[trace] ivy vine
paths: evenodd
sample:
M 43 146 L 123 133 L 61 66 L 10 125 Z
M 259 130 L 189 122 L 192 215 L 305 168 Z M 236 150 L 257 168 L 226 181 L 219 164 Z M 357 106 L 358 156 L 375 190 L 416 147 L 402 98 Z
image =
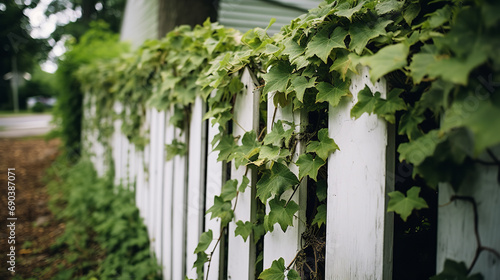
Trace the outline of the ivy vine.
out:
M 181 129 L 185 129 L 191 106 L 199 96 L 209 104 L 206 117 L 219 124 L 220 132 L 212 141 L 213 149 L 219 152 L 218 160 L 245 167 L 257 173 L 256 198 L 271 210 L 267 213 L 261 209 L 255 221 L 236 221 L 235 235 L 240 235 L 247 243 L 250 235 L 256 243 L 277 224 L 285 232 L 300 208 L 285 192 L 291 190 L 293 195 L 299 187 L 305 185 L 316 193 L 314 215 L 306 223 L 308 232 L 322 244 L 319 231 L 326 221 L 325 169 L 329 155 L 339 149 L 334 140 L 328 137 L 326 115 L 330 108 L 351 97 L 349 77 L 358 73 L 359 65 L 369 66 L 372 82 L 384 76 L 390 88 L 386 98 L 366 87 L 358 93 L 358 101 L 350 113 L 352 118 L 358 118 L 365 113 L 377 115 L 390 123 L 398 122 L 398 133 L 406 139 L 397 149 L 401 160 L 413 164 L 413 175 L 423 178 L 430 187 L 436 188 L 438 183 L 448 182 L 457 192 L 474 178 L 476 163 L 484 162 L 479 156 L 489 152 L 493 165 L 499 162 L 490 149 L 500 143 L 500 98 L 496 92 L 500 79 L 500 3 L 486 0 L 469 1 L 447 0 L 420 1 L 412 0 L 395 0 L 335 1 L 329 0 L 292 21 L 271 38 L 264 29 L 255 28 L 242 35 L 236 31 L 208 21 L 193 28 L 182 26 L 168 33 L 164 39 L 145 42 L 141 48 L 110 63 L 94 64 L 80 70 L 84 90 L 93 96 L 98 108 L 95 120 L 113 119 L 113 103 L 118 100 L 125 108 L 120 116 L 124 121 L 121 131 L 140 148 L 146 143 L 144 122 L 146 106 L 175 112 L 170 123 Z M 271 131 L 250 131 L 241 136 L 241 145 L 230 132 L 234 101 L 243 88 L 240 78 L 245 67 L 250 68 L 262 84 L 262 103 L 271 98 L 278 107 L 290 107 L 310 117 L 309 125 L 296 128 L 296 124 L 277 119 Z M 214 205 L 206 212 L 214 219 L 219 219 L 224 229 L 234 218 L 234 210 L 239 194 L 252 187 L 246 177 L 225 182 L 220 196 L 214 197 Z M 264 280 L 285 279 L 299 279 L 307 274 L 312 278 L 319 277 L 317 269 L 299 267 L 301 250 L 294 259 L 296 270 L 282 259 L 276 260 L 257 277 Z M 389 211 L 394 211 L 405 220 L 414 210 L 429 206 L 419 195 L 420 188 L 414 187 L 405 194 L 396 192 L 390 194 Z M 219 244 L 221 240 L 208 231 L 202 234 L 195 252 L 199 257 L 194 265 L 201 280 L 205 263 L 210 263 L 213 252 L 206 252 L 212 242 Z M 169 156 L 186 151 L 184 143 L 174 142 L 167 148 Z M 295 159 L 291 156 L 299 140 L 305 145 L 305 153 Z M 298 175 L 290 171 L 291 164 L 298 166 Z M 315 253 L 321 254 L 321 245 L 316 245 Z M 311 184 L 300 184 L 305 179 Z M 464 278 L 471 269 L 464 271 Z

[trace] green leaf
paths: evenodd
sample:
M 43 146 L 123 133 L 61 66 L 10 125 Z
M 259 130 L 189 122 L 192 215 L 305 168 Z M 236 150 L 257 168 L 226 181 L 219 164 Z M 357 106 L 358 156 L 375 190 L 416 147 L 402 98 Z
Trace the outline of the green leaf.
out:
M 212 150 L 217 151 L 219 151 L 219 154 L 217 160 L 220 161 L 226 160 L 230 157 L 229 156 L 233 154 L 237 146 L 232 135 L 226 135 L 222 136 L 219 142 L 215 148 Z
M 396 11 L 400 11 L 403 6 L 404 2 L 405 1 L 391 0 L 383 0 L 376 4 L 375 9 L 379 15 L 387 14 L 387 13 Z
M 322 179 L 317 182 L 316 193 L 316 195 L 319 201 L 319 202 L 323 202 L 327 197 L 327 185 L 326 180 Z
M 305 47 L 300 46 L 297 42 L 292 39 L 288 39 L 284 44 L 285 48 L 281 54 L 288 55 L 289 59 L 292 64 L 297 66 L 297 69 L 300 69 L 308 65 L 309 63 L 306 58 L 306 57 L 302 55 L 305 51 Z
M 409 53 L 409 46 L 403 42 L 399 44 L 391 45 L 385 47 L 381 49 L 375 54 L 371 56 L 361 58 L 361 63 L 370 67 L 370 78 L 373 83 L 386 74 L 398 69 L 400 69 L 407 65 L 407 57 Z
M 289 156 L 290 154 L 290 150 L 283 148 L 283 149 L 279 147 L 271 145 L 265 145 L 267 146 L 262 146 L 259 155 L 259 159 L 273 161 L 278 161 L 278 160 Z
M 407 191 L 407 196 L 400 192 L 396 191 L 388 193 L 390 199 L 388 205 L 388 212 L 393 211 L 400 215 L 400 216 L 405 222 L 414 209 L 418 210 L 424 208 L 429 208 L 426 202 L 423 198 L 419 197 L 420 187 L 415 186 Z
M 249 185 L 250 181 L 248 177 L 247 176 L 243 176 L 242 179 L 240 186 L 238 187 L 238 191 L 242 193 L 244 193 L 244 192 Z
M 202 252 L 203 252 L 208 249 L 209 246 L 213 239 L 213 234 L 212 230 L 210 230 L 206 232 L 201 233 L 200 240 L 196 248 L 195 249 L 194 254 L 196 254 Z
M 445 5 L 443 8 L 435 10 L 434 12 L 426 15 L 428 21 L 424 22 L 424 23 L 422 27 L 425 28 L 435 28 L 440 27 L 451 19 L 452 13 L 451 7 L 449 5 Z
M 279 147 L 282 145 L 282 141 L 285 141 L 285 144 L 289 142 L 293 133 L 294 129 L 293 127 L 288 128 L 290 129 L 285 130 L 283 126 L 283 122 L 279 119 L 273 126 L 272 130 L 265 137 L 263 141 L 265 146 L 266 145 L 272 144 Z
M 259 141 L 257 141 L 257 136 L 255 131 L 252 130 L 245 133 L 242 138 L 241 145 L 235 148 L 234 153 L 228 157 L 228 161 L 234 159 L 235 169 L 242 165 L 246 165 L 250 160 L 251 157 L 259 153 L 261 145 Z
M 265 270 L 259 275 L 258 279 L 265 280 L 285 280 L 285 271 L 286 269 L 284 264 L 284 260 L 285 259 L 281 258 L 280 259 L 273 261 L 271 267 Z
M 315 55 L 319 58 L 325 63 L 327 63 L 328 58 L 333 48 L 346 48 L 344 41 L 346 36 L 348 32 L 339 26 L 334 30 L 330 37 L 330 28 L 328 27 L 324 28 L 315 35 L 308 44 L 305 53 L 306 58 L 309 58 Z
M 317 212 L 312 222 L 312 224 L 317 224 L 319 228 L 322 224 L 326 224 L 327 212 L 327 206 L 326 204 L 322 204 L 317 207 Z
M 320 141 L 311 141 L 307 146 L 305 151 L 309 153 L 314 152 L 322 159 L 326 161 L 326 160 L 330 154 L 334 152 L 335 150 L 339 150 L 339 148 L 333 139 L 329 138 L 328 133 L 328 129 L 324 128 L 318 131 L 318 140 Z
M 221 218 L 221 222 L 222 226 L 226 226 L 232 219 L 234 215 L 234 213 L 231 207 L 231 203 L 227 201 L 225 201 L 220 197 L 215 195 L 214 199 L 214 203 L 212 207 L 211 207 L 207 210 L 207 214 L 212 212 L 211 219 L 213 219 L 217 217 Z
M 229 180 L 223 185 L 220 197 L 224 200 L 222 201 L 227 201 L 229 202 L 237 196 L 237 183 L 238 183 L 236 179 L 232 179 L 234 180 Z
M 275 198 L 269 201 L 270 210 L 269 215 L 269 223 L 273 224 L 279 223 L 281 228 L 285 233 L 288 226 L 293 226 L 293 217 L 295 213 L 299 210 L 299 206 L 292 200 L 289 201 L 288 205 L 286 205 L 286 201 L 281 199 L 277 195 Z
M 419 114 L 414 110 L 410 107 L 407 112 L 405 112 L 402 116 L 400 120 L 398 132 L 401 136 L 402 135 L 406 134 L 410 140 L 415 139 L 421 136 L 422 134 L 418 126 L 421 122 L 423 122 L 425 118 L 424 116 Z
M 301 278 L 296 270 L 292 269 L 291 268 L 288 272 L 287 276 L 287 280 L 301 280 Z
M 366 84 L 365 88 L 358 92 L 358 101 L 353 107 L 350 112 L 351 119 L 352 118 L 358 119 L 364 113 L 372 114 L 374 112 L 375 106 L 375 105 L 380 97 L 380 93 L 378 92 L 375 93 L 375 97 L 372 93 L 370 89 Z
M 343 81 L 337 78 L 334 85 L 326 82 L 320 82 L 317 86 L 318 93 L 316 98 L 316 102 L 323 102 L 328 101 L 329 104 L 334 107 L 338 105 L 340 101 L 343 96 L 350 96 L 349 85 L 348 81 Z
M 205 263 L 208 262 L 208 255 L 204 252 L 201 252 L 197 253 L 197 258 L 193 265 L 193 268 L 197 268 L 196 269 L 198 275 L 202 275 L 204 266 Z
M 369 41 L 370 40 L 377 37 L 381 35 L 385 35 L 386 33 L 385 27 L 393 21 L 391 20 L 385 20 L 382 18 L 380 18 L 374 23 L 366 24 L 368 23 L 364 21 L 358 21 L 352 24 L 349 30 L 351 41 L 349 45 L 349 49 L 354 51 L 360 55 L 363 51 Z
M 296 92 L 296 96 L 299 101 L 303 103 L 303 97 L 306 89 L 309 88 L 314 88 L 315 86 L 315 82 L 317 77 L 310 78 L 309 81 L 306 77 L 302 76 L 295 76 L 291 78 L 291 83 L 287 90 L 287 93 L 294 91 Z
M 483 280 L 483 276 L 478 273 L 470 276 L 468 276 L 468 269 L 464 262 L 457 262 L 446 258 L 444 266 L 443 271 L 437 275 L 430 278 L 430 280 Z
M 175 156 L 180 155 L 185 155 L 187 152 L 187 147 L 185 143 L 181 142 L 174 138 L 171 144 L 167 144 L 165 145 L 166 153 L 166 160 L 168 161 L 174 158 Z
M 293 68 L 287 61 L 280 61 L 276 65 L 272 66 L 268 73 L 263 75 L 263 77 L 266 83 L 263 90 L 264 94 L 269 92 L 276 91 L 285 92 L 288 85 Z
M 440 137 L 438 130 L 433 130 L 428 133 L 423 135 L 415 140 L 405 143 L 400 144 L 397 150 L 400 154 L 399 160 L 401 161 L 405 160 L 417 166 L 421 164 L 426 158 L 432 156 L 438 144 L 446 140 L 446 137 Z
M 376 101 L 375 107 L 373 112 L 378 115 L 385 118 L 388 122 L 394 124 L 395 122 L 395 115 L 396 111 L 406 109 L 406 105 L 403 99 L 398 96 L 404 91 L 401 89 L 393 88 L 387 95 L 387 99 L 380 99 Z
M 295 185 L 299 182 L 296 176 L 290 171 L 288 167 L 280 163 L 275 162 L 270 170 L 266 170 L 265 172 L 256 185 L 257 190 L 256 197 L 261 199 L 262 203 L 266 203 L 266 202 L 272 195 L 279 194 L 290 188 Z
M 336 57 L 329 69 L 330 72 L 335 71 L 340 74 L 341 77 L 344 82 L 345 78 L 349 70 L 353 72 L 357 71 L 353 68 L 356 66 L 349 55 L 349 51 L 345 50 L 340 50 L 336 52 Z
M 354 13 L 359 12 L 363 6 L 366 2 L 367 1 L 361 1 L 355 6 L 351 8 L 351 6 L 350 1 L 343 1 L 336 7 L 335 7 L 337 11 L 334 14 L 340 17 L 347 17 L 350 21 Z
M 243 221 L 240 220 L 236 222 L 236 228 L 234 232 L 236 237 L 237 236 L 240 235 L 243 239 L 245 242 L 252 232 L 253 228 L 253 223 L 246 221 L 244 224 Z
M 403 17 L 409 26 L 410 24 L 411 26 L 412 21 L 417 17 L 420 12 L 421 8 L 419 3 L 412 3 L 406 7 L 403 12 Z
M 319 168 L 325 164 L 326 162 L 322 159 L 319 157 L 313 158 L 312 154 L 303 154 L 297 159 L 296 164 L 299 168 L 299 179 L 301 179 L 305 176 L 307 175 L 315 181 L 317 181 L 317 175 Z

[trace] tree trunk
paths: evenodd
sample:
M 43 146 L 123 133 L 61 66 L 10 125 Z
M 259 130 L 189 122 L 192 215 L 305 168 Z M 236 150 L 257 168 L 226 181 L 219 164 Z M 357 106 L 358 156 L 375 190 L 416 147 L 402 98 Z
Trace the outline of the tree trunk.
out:
M 203 23 L 209 16 L 212 22 L 217 20 L 218 0 L 159 0 L 159 18 L 158 35 L 160 39 L 168 32 L 172 30 L 177 26 L 185 24 L 192 26 Z

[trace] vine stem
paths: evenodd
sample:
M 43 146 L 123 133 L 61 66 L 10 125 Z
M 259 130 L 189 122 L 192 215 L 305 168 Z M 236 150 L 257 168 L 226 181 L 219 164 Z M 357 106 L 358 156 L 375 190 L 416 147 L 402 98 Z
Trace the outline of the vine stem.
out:
M 474 231 L 476 239 L 477 245 L 477 246 L 474 258 L 471 264 L 468 269 L 467 273 L 469 274 L 471 272 L 477 261 L 481 252 L 484 251 L 488 251 L 495 255 L 496 257 L 500 259 L 500 253 L 494 249 L 489 247 L 483 246 L 482 245 L 479 234 L 478 225 L 478 215 L 477 204 L 474 198 L 469 196 L 466 196 L 454 195 L 450 198 L 450 202 L 454 201 L 455 200 L 461 200 L 469 202 L 472 204 L 474 215 Z
M 222 237 L 224 233 L 224 230 L 229 226 L 227 225 L 223 227 L 222 226 L 220 234 L 215 245 L 213 249 L 210 253 L 210 259 L 209 259 L 207 268 L 206 277 L 205 279 L 208 280 L 209 273 L 212 259 L 212 257 L 217 247 L 220 243 Z M 239 195 L 239 191 L 237 191 L 234 204 L 232 211 L 234 212 L 237 205 Z M 245 172 L 245 175 L 243 176 L 246 176 L 249 169 L 247 165 Z

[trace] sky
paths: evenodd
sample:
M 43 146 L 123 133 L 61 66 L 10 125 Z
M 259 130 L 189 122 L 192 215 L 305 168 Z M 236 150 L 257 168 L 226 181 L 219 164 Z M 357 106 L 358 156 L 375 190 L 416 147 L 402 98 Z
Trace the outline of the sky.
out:
M 41 0 L 35 8 L 31 9 L 26 9 L 24 13 L 30 20 L 32 28 L 30 35 L 34 38 L 49 38 L 52 33 L 55 29 L 57 24 L 63 25 L 77 20 L 81 15 L 81 9 L 72 10 L 69 1 L 66 10 L 46 17 L 45 12 L 51 0 Z M 53 47 L 51 52 L 49 54 L 49 60 L 41 64 L 42 70 L 52 73 L 56 71 L 57 69 L 56 59 L 63 54 L 66 50 L 64 46 L 65 41 L 64 39 L 57 42 L 54 40 L 49 40 L 49 44 Z M 29 4 L 32 0 L 14 0 L 18 3 L 24 2 L 25 4 Z

